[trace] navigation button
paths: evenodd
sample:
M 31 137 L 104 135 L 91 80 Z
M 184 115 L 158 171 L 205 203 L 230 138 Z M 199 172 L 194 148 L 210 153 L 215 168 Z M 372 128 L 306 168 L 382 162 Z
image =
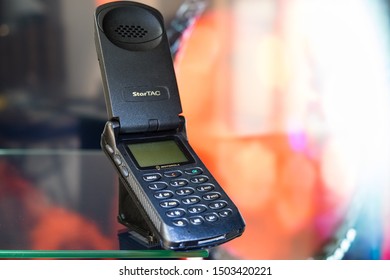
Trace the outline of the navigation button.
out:
M 149 182 L 157 181 L 157 180 L 161 179 L 161 175 L 157 173 L 155 174 L 147 174 L 143 176 L 143 180 Z
M 203 173 L 202 169 L 200 168 L 194 167 L 196 168 L 190 168 L 185 170 L 184 172 L 189 175 L 198 175 Z
M 183 174 L 179 171 L 166 171 L 168 172 L 164 172 L 164 176 L 168 178 L 173 178 L 181 176 Z

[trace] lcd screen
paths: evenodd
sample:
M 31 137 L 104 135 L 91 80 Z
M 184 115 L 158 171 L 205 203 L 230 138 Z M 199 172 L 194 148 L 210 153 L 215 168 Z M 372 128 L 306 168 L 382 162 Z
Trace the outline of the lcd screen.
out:
M 140 168 L 156 166 L 161 165 L 167 165 L 172 164 L 185 163 L 189 162 L 189 159 L 179 146 L 177 142 L 173 140 L 163 140 L 165 141 L 160 141 L 141 143 L 128 144 L 129 149 Z

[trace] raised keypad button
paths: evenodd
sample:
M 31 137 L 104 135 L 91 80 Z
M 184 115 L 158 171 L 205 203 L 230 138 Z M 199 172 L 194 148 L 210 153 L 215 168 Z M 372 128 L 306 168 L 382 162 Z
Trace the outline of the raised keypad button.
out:
M 110 154 L 114 154 L 114 149 L 108 144 L 106 144 L 105 147 L 106 151 Z
M 174 178 L 178 177 L 182 175 L 181 171 L 167 171 L 169 172 L 164 172 L 164 176 L 168 178 Z
M 164 199 L 171 198 L 173 195 L 174 194 L 168 191 L 160 191 L 162 192 L 158 192 L 154 194 L 154 197 L 158 199 Z
M 148 186 L 149 189 L 154 190 L 162 190 L 166 188 L 167 186 L 167 184 L 162 182 L 158 182 L 150 184 Z
M 211 184 L 207 184 L 198 186 L 197 187 L 196 189 L 201 192 L 208 192 L 214 190 L 214 186 Z
M 128 171 L 127 167 L 123 166 L 119 166 L 119 169 L 121 173 L 124 177 L 128 177 L 129 175 L 129 169 Z
M 198 214 L 203 212 L 207 210 L 207 208 L 206 207 L 202 205 L 197 205 L 199 206 L 194 206 L 188 207 L 187 211 L 191 214 Z
M 199 217 L 191 217 L 189 220 L 191 224 L 195 225 L 199 225 L 203 223 L 204 222 L 203 218 Z
M 191 183 L 200 184 L 200 183 L 204 183 L 208 181 L 208 177 L 206 176 L 195 176 L 197 177 L 193 177 L 190 179 Z
M 183 227 L 187 225 L 189 223 L 184 219 L 176 219 L 172 221 L 173 225 L 180 227 Z
M 233 212 L 229 209 L 228 209 L 218 212 L 218 215 L 223 218 L 230 216 L 232 213 Z
M 147 174 L 143 176 L 143 180 L 149 182 L 157 181 L 157 180 L 161 179 L 161 175 L 157 173 L 153 174 Z
M 215 210 L 221 209 L 225 207 L 226 207 L 227 203 L 222 201 L 218 202 L 214 202 L 209 204 L 209 208 Z
M 204 216 L 205 220 L 209 222 L 214 222 L 218 220 L 218 216 L 215 214 L 208 214 Z
M 201 200 L 197 197 L 190 197 L 182 199 L 182 203 L 188 205 L 195 204 L 199 202 Z
M 181 209 L 172 209 L 174 210 L 170 210 L 166 212 L 166 215 L 171 218 L 177 218 L 181 217 L 185 215 L 185 211 Z
M 202 196 L 203 199 L 207 201 L 210 201 L 219 199 L 222 196 L 218 193 L 208 193 L 210 194 L 206 194 Z
M 170 183 L 171 186 L 176 187 L 182 187 L 187 185 L 188 183 L 188 181 L 184 179 L 174 179 L 176 180 L 172 180 Z
M 198 168 L 188 168 L 190 169 L 186 169 L 184 172 L 189 175 L 198 175 L 203 173 L 202 169 Z
M 190 195 L 194 193 L 194 190 L 190 188 L 183 188 L 176 190 L 176 194 L 180 196 Z
M 115 155 L 114 154 L 113 159 L 116 165 L 118 165 L 118 166 L 122 164 L 122 161 L 121 156 L 117 155 Z
M 160 206 L 164 208 L 173 208 L 178 206 L 179 204 L 179 202 L 174 200 L 167 200 L 169 201 L 164 201 L 160 203 Z

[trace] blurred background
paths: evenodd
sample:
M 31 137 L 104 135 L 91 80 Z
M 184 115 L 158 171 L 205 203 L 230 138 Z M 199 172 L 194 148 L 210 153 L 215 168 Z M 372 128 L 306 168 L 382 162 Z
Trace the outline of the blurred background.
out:
M 141 2 L 159 9 L 165 17 L 190 142 L 212 172 L 240 209 L 247 223 L 247 228 L 243 236 L 213 251 L 211 257 L 222 259 L 304 259 L 309 258 L 390 259 L 390 0 L 176 0 L 147 0 Z M 95 7 L 109 1 L 89 0 L 0 0 L 0 249 L 55 249 L 68 248 L 111 249 L 116 247 L 116 178 L 113 170 L 100 151 L 100 135 L 107 118 L 93 36 L 93 14 Z

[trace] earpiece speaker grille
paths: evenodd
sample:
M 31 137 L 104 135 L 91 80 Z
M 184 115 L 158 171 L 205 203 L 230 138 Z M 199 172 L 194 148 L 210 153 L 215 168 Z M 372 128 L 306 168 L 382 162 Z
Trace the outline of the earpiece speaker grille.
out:
M 124 38 L 142 38 L 147 35 L 148 31 L 146 30 L 142 27 L 138 25 L 119 25 L 114 31 L 119 35 Z

